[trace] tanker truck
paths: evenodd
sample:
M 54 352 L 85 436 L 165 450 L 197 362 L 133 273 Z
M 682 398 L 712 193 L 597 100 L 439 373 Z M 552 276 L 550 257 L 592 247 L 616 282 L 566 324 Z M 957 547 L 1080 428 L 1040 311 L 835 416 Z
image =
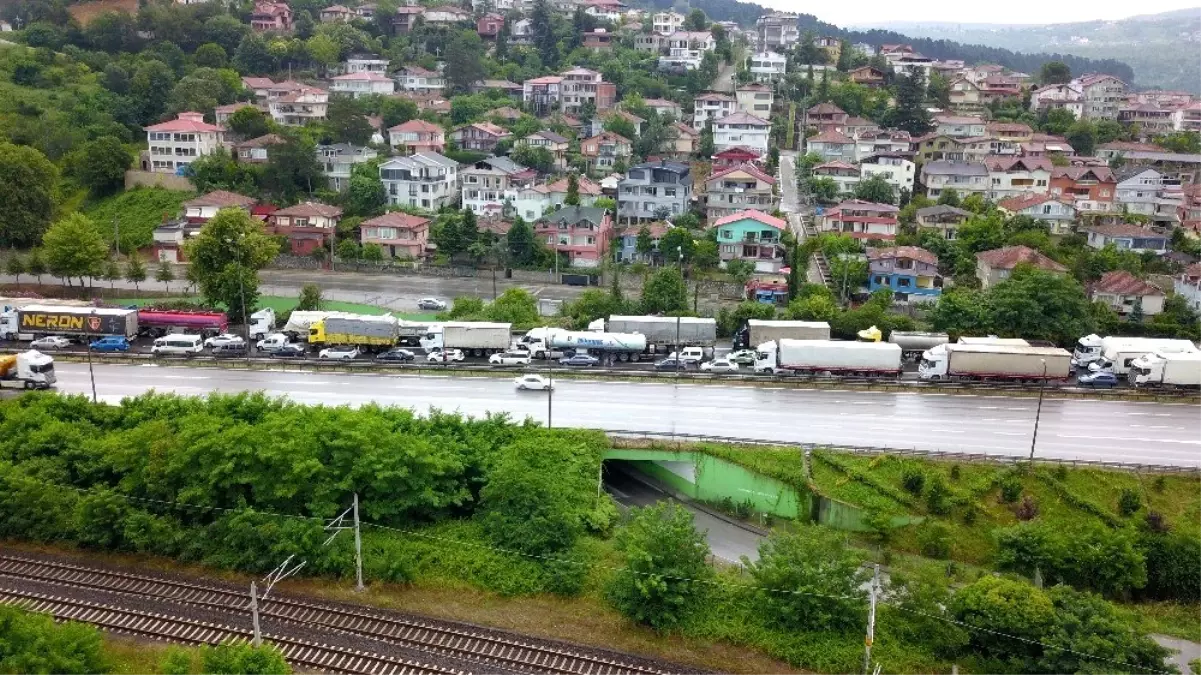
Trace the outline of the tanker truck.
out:
M 925 352 L 918 371 L 921 379 L 933 381 L 948 380 L 1037 381 L 1067 380 L 1071 370 L 1071 353 L 1059 348 L 998 344 L 971 344 L 955 343 L 943 345 Z
M 529 350 L 531 357 L 544 359 L 570 355 L 579 352 L 587 352 L 594 355 L 600 354 L 609 355 L 616 361 L 638 361 L 647 346 L 646 336 L 635 333 L 604 333 L 588 331 L 569 331 L 558 329 L 548 329 L 538 337 L 523 341 Z
M 815 375 L 839 375 L 869 377 L 898 377 L 901 371 L 902 348 L 895 344 L 883 342 L 871 342 L 780 339 L 758 345 L 754 372 L 767 374 L 788 373 Z
M 213 311 L 167 310 L 150 308 L 137 310 L 139 335 L 157 338 L 176 333 L 195 333 L 207 338 L 227 332 L 228 328 L 228 319 L 225 312 Z
M 0 356 L 0 386 L 6 386 L 11 383 L 17 383 L 25 389 L 47 389 L 53 386 L 56 380 L 52 358 L 35 350 L 30 350 L 25 352 Z
M 763 320 L 749 319 L 743 327 L 733 336 L 733 350 L 742 350 L 777 339 L 822 340 L 830 340 L 830 325 L 826 322 L 779 320 Z

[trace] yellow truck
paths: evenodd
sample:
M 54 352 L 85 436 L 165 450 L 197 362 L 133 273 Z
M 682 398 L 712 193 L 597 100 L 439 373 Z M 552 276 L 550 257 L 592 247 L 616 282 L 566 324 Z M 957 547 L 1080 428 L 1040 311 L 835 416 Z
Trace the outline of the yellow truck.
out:
M 360 315 L 337 315 L 326 317 L 310 324 L 308 338 L 310 346 L 317 349 L 330 346 L 355 346 L 364 351 L 384 351 L 396 345 L 398 337 L 397 330 L 397 319 L 389 315 L 382 316 Z

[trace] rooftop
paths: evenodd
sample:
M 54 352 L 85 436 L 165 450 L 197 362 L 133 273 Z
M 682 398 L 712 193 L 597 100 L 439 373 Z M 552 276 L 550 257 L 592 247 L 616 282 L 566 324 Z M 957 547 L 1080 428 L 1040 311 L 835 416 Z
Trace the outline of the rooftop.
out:
M 343 211 L 340 207 L 314 202 L 304 202 L 296 205 L 275 211 L 273 215 L 278 216 L 301 217 L 313 217 L 336 218 L 340 217 Z
M 936 255 L 922 248 L 913 246 L 898 246 L 900 247 L 877 248 L 867 248 L 865 253 L 868 260 L 875 260 L 897 258 L 910 259 L 930 265 L 938 265 L 938 259 Z
M 1103 293 L 1127 296 L 1165 295 L 1163 291 L 1151 284 L 1134 276 L 1130 272 L 1123 270 L 1116 270 L 1104 274 L 1100 279 L 1089 286 L 1093 293 Z
M 380 226 L 395 227 L 399 229 L 421 229 L 428 226 L 430 219 L 405 213 L 401 211 L 394 211 L 362 222 L 359 227 L 372 226 Z
M 1083 228 L 1086 232 L 1092 232 L 1107 237 L 1123 237 L 1156 238 L 1167 239 L 1168 237 L 1152 230 L 1138 225 L 1127 223 L 1115 223 L 1117 224 L 1100 225 L 1096 225 Z
M 1017 245 L 982 252 L 977 254 L 977 259 L 982 262 L 990 268 L 1011 270 L 1019 264 L 1029 264 L 1044 270 L 1058 272 L 1066 272 L 1067 268 L 1039 252 L 1025 246 Z
M 785 221 L 758 210 L 751 209 L 734 213 L 721 218 L 714 222 L 712 227 L 717 227 L 747 219 L 755 221 L 783 231 L 788 229 L 788 225 Z
M 216 190 L 184 202 L 182 206 L 186 208 L 212 206 L 220 208 L 240 206 L 249 207 L 257 202 L 255 198 L 223 190 Z

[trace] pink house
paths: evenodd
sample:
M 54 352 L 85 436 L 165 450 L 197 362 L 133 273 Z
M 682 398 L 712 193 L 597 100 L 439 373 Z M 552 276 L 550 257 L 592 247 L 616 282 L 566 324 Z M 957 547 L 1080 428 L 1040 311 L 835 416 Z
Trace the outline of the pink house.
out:
M 291 32 L 293 28 L 293 14 L 291 9 L 285 2 L 259 1 L 255 5 L 251 18 L 252 29 L 258 32 Z
M 379 245 L 387 257 L 419 260 L 424 257 L 429 243 L 428 239 L 430 219 L 395 211 L 365 221 L 360 225 L 361 243 Z
M 575 206 L 567 206 L 537 221 L 535 228 L 535 236 L 542 238 L 548 248 L 567 257 L 571 267 L 597 267 L 607 254 L 612 230 L 612 219 L 607 210 L 602 208 Z
M 432 152 L 443 153 L 445 146 L 445 133 L 441 126 L 427 121 L 414 119 L 395 126 L 388 129 L 389 139 L 389 144 L 401 153 L 406 155 L 418 152 Z

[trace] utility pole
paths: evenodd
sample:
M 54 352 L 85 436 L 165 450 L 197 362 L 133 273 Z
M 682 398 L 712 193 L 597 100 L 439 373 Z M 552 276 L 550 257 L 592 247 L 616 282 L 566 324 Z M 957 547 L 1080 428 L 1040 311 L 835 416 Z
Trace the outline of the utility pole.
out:
M 90 378 L 93 402 L 95 405 L 97 402 L 97 395 L 92 357 L 92 337 L 86 337 L 88 342 L 87 353 L 89 373 Z M 96 314 L 95 309 L 90 313 L 94 320 Z
M 1032 438 L 1029 459 L 1033 463 L 1042 406 L 1046 383 L 1047 365 L 1045 359 L 1042 359 L 1043 369 L 1042 378 L 1039 391 L 1039 396 L 1037 405 L 1036 416 Z
M 548 371 L 548 383 L 547 392 L 548 396 L 547 415 L 547 427 L 548 429 L 552 428 L 552 414 L 553 392 L 553 369 Z
M 877 598 L 879 591 L 879 576 L 880 568 L 879 564 L 875 564 L 870 590 L 870 602 L 866 636 L 865 637 L 865 650 L 863 670 L 864 675 L 871 673 L 871 652 L 874 640 L 874 633 L 876 616 Z
M 356 565 L 356 591 L 360 591 L 364 590 L 362 566 L 361 535 L 359 513 L 359 501 L 357 492 L 353 494 L 353 500 L 352 507 L 353 511 L 354 533 L 354 538 Z
M 262 646 L 262 640 L 256 582 L 252 580 L 250 588 L 250 595 L 253 630 L 253 646 L 257 648 Z
M 678 314 L 676 323 L 675 348 L 675 354 L 676 358 L 675 363 L 676 374 L 678 379 L 682 364 L 682 350 L 680 345 L 681 318 Z M 682 251 L 682 246 L 678 246 L 678 257 L 681 276 L 683 279 L 683 261 L 684 257 Z

